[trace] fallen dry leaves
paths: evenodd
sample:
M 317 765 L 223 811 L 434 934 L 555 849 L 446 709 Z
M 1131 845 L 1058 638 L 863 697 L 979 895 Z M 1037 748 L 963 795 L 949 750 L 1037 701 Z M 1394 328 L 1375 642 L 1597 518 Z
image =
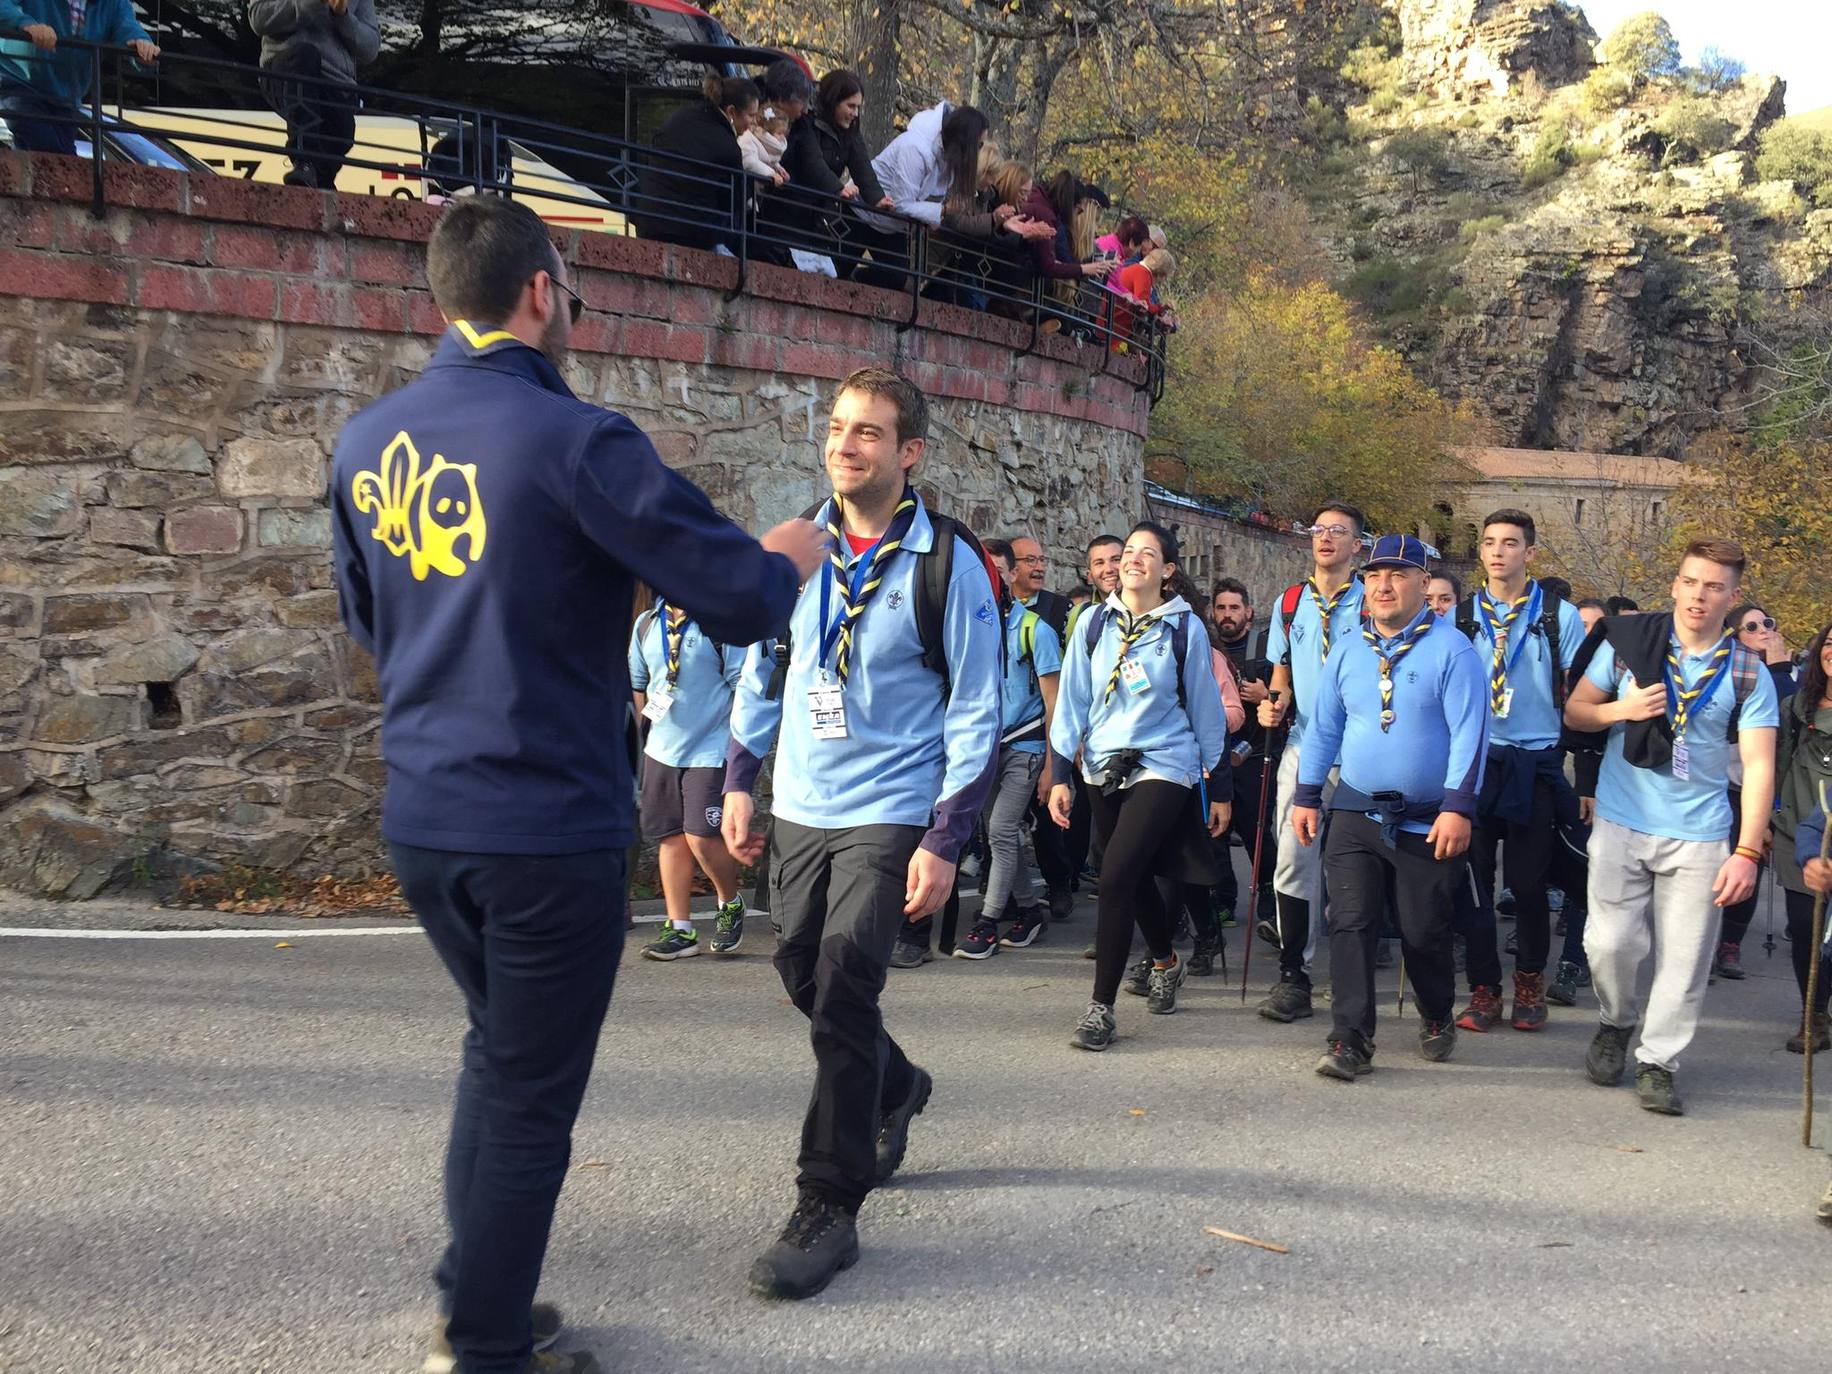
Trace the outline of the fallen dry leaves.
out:
M 339 878 L 327 875 L 311 879 L 263 870 L 228 868 L 221 873 L 180 878 L 174 907 L 246 915 L 280 914 L 308 918 L 382 914 L 405 916 L 411 914 L 392 875 L 381 874 L 358 878 Z

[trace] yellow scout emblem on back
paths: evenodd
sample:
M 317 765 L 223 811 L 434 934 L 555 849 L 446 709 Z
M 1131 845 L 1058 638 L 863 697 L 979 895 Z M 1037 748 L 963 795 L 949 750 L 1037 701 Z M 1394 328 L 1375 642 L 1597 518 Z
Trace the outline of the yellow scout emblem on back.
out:
M 358 471 L 351 485 L 355 509 L 376 514 L 372 535 L 397 556 L 407 555 L 415 580 L 425 580 L 430 569 L 457 578 L 482 557 L 486 536 L 486 520 L 476 485 L 475 464 L 454 465 L 435 453 L 430 466 L 421 472 L 422 461 L 407 432 L 401 431 L 382 453 L 378 472 Z M 457 544 L 466 540 L 465 557 L 458 556 Z

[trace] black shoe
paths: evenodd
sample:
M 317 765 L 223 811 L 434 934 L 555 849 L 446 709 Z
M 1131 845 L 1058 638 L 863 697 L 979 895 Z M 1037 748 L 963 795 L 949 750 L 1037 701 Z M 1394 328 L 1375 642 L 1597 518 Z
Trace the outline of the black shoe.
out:
M 1442 1062 L 1449 1059 L 1456 1045 L 1457 1029 L 1455 1022 L 1449 1019 L 1441 1021 L 1426 1021 L 1419 1033 L 1419 1052 L 1424 1059 L 1433 1062 Z
M 932 1076 L 918 1067 L 912 1066 L 914 1077 L 910 1093 L 904 1103 L 882 1115 L 876 1145 L 876 1163 L 874 1183 L 880 1187 L 889 1180 L 901 1165 L 907 1148 L 909 1127 L 914 1118 L 922 1113 L 931 1094 L 933 1086 Z
M 1683 1105 L 1675 1089 L 1673 1072 L 1651 1064 L 1642 1064 L 1637 1067 L 1635 1088 L 1642 1109 L 1659 1114 L 1674 1116 L 1683 1115 Z
M 901 969 L 915 968 L 933 960 L 934 954 L 926 944 L 918 944 L 912 941 L 899 939 L 895 946 L 889 962 L 890 967 Z
M 1092 1001 L 1087 1011 L 1075 1030 L 1070 1042 L 1072 1047 L 1092 1051 L 1105 1051 L 1117 1037 L 1114 1013 L 1112 1006 Z
M 1511 931 L 1508 935 L 1505 942 L 1503 952 L 1506 956 L 1518 958 L 1518 931 Z
M 1149 975 L 1149 985 L 1147 1011 L 1154 1014 L 1173 1014 L 1176 1009 L 1177 993 L 1184 980 L 1187 968 L 1179 958 L 1167 967 L 1159 967 L 1154 964 Z
M 1613 1086 L 1620 1082 L 1626 1063 L 1628 1046 L 1635 1028 L 1600 1025 L 1586 1054 L 1585 1069 L 1591 1081 L 1602 1086 Z
M 1374 962 L 1374 968 L 1382 970 L 1393 968 L 1395 962 L 1390 939 L 1381 938 L 1377 941 Z
M 1344 1040 L 1331 1040 L 1327 1052 L 1321 1057 L 1316 1066 L 1316 1074 L 1350 1082 L 1373 1071 L 1371 1056 L 1364 1054 L 1355 1046 Z
M 1046 897 L 1050 920 L 1065 920 L 1073 914 L 1074 898 L 1072 892 L 1064 888 L 1054 888 L 1047 891 Z
M 820 1293 L 837 1273 L 852 1266 L 858 1260 L 859 1250 L 855 1218 L 841 1206 L 811 1194 L 802 1194 L 779 1239 L 753 1262 L 749 1277 L 750 1292 L 762 1298 L 801 1299 Z
M 1717 976 L 1734 981 L 1745 980 L 1747 974 L 1741 962 L 1739 942 L 1724 941 L 1720 943 L 1713 972 Z
M 1201 977 L 1213 976 L 1215 969 L 1215 956 L 1217 947 L 1214 943 L 1199 938 L 1195 942 L 1193 950 L 1186 962 L 1188 976 Z
M 1548 983 L 1545 993 L 1546 1000 L 1550 1003 L 1567 1007 L 1576 1006 L 1577 1000 L 1579 965 L 1570 961 L 1561 961 L 1554 978 Z
M 1153 960 L 1147 955 L 1133 965 L 1122 985 L 1122 990 L 1130 995 L 1145 996 L 1149 993 Z
M 1262 1017 L 1284 1023 L 1310 1017 L 1314 1014 L 1311 988 L 1307 984 L 1286 980 L 1276 985 L 1257 1008 Z
M 953 950 L 953 958 L 971 960 L 983 960 L 997 954 L 1000 946 L 999 932 L 995 921 L 982 919 L 976 923 L 966 938 L 959 942 Z
M 283 176 L 283 185 L 300 186 L 317 189 L 320 185 L 319 177 L 315 167 L 309 164 L 292 166 Z
M 1276 923 L 1273 919 L 1262 918 L 1256 922 L 1255 933 L 1261 940 L 1275 948 L 1279 948 L 1281 943 Z
M 1022 910 L 1005 932 L 1000 941 L 1001 945 L 1010 948 L 1024 948 L 1043 939 L 1048 922 L 1047 912 L 1042 906 L 1033 906 Z

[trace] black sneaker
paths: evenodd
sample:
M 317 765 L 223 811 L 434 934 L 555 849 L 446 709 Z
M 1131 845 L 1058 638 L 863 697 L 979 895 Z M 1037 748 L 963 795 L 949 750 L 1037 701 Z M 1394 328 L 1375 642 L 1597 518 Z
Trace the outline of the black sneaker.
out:
M 1683 1115 L 1683 1105 L 1675 1089 L 1673 1072 L 1656 1065 L 1642 1064 L 1637 1067 L 1635 1087 L 1640 1107 L 1654 1113 L 1673 1116 Z
M 1184 980 L 1187 968 L 1179 958 L 1167 967 L 1159 967 L 1154 964 L 1148 978 L 1149 985 L 1147 1011 L 1154 1014 L 1173 1014 L 1176 1009 L 1177 993 Z
M 1284 1023 L 1311 1017 L 1314 1013 L 1311 987 L 1300 982 L 1285 980 L 1274 986 L 1267 997 L 1258 1004 L 1258 1012 L 1262 1017 Z
M 1434 1062 L 1442 1062 L 1449 1059 L 1454 1050 L 1457 1038 L 1457 1027 L 1453 1020 L 1438 1021 L 1426 1021 L 1419 1031 L 1419 1052 L 1424 1059 Z
M 966 938 L 958 943 L 953 951 L 953 958 L 972 960 L 983 960 L 997 954 L 1000 942 L 997 924 L 988 920 L 979 920 L 974 926 Z
M 656 940 L 643 947 L 642 953 L 645 958 L 661 961 L 671 961 L 703 953 L 695 930 L 682 930 L 670 924 Z
M 1022 910 L 1000 939 L 1000 945 L 1012 948 L 1024 948 L 1043 939 L 1048 920 L 1046 909 L 1040 906 L 1033 906 Z
M 750 1292 L 762 1298 L 803 1299 L 823 1291 L 835 1274 L 856 1264 L 859 1252 L 855 1218 L 842 1207 L 811 1194 L 802 1194 L 779 1239 L 754 1261 L 749 1277 Z
M 1122 990 L 1130 995 L 1145 996 L 1149 993 L 1153 960 L 1147 955 L 1133 965 L 1122 985 Z
M 1065 920 L 1073 914 L 1074 898 L 1072 891 L 1065 888 L 1052 888 L 1047 891 L 1046 898 L 1049 915 L 1052 920 Z
M 1713 972 L 1716 976 L 1735 981 L 1744 980 L 1747 976 L 1740 957 L 1740 943 L 1725 941 L 1720 943 Z
M 1235 913 L 1231 907 L 1224 907 L 1218 912 L 1217 917 L 1219 927 L 1224 930 L 1237 928 L 1239 923 Z
M 1195 942 L 1192 952 L 1186 962 L 1188 976 L 1201 977 L 1213 976 L 1215 969 L 1215 958 L 1218 946 L 1214 943 L 1199 937 Z
M 1586 1054 L 1585 1069 L 1591 1081 L 1602 1086 L 1613 1086 L 1619 1083 L 1626 1064 L 1628 1046 L 1635 1028 L 1600 1025 Z
M 1070 1041 L 1072 1047 L 1092 1051 L 1103 1051 L 1111 1045 L 1117 1037 L 1114 1011 L 1110 1005 L 1092 1002 L 1078 1025 Z
M 1275 948 L 1279 948 L 1281 944 L 1277 925 L 1274 920 L 1267 918 L 1261 918 L 1255 924 L 1255 932 L 1259 939 Z
M 743 942 L 745 907 L 741 897 L 719 907 L 715 930 L 711 943 L 711 951 L 716 954 L 727 954 L 735 952 Z
M 900 938 L 894 948 L 888 964 L 891 968 L 906 969 L 916 968 L 933 960 L 934 954 L 928 945 Z
M 1575 962 L 1560 961 L 1555 976 L 1547 985 L 1544 996 L 1549 1003 L 1567 1007 L 1575 1006 L 1577 1002 L 1579 966 Z
M 1315 1072 L 1319 1075 L 1350 1082 L 1373 1071 L 1371 1057 L 1363 1053 L 1355 1046 L 1344 1040 L 1331 1040 L 1327 1051 L 1318 1061 Z
M 910 1094 L 902 1105 L 882 1114 L 876 1145 L 876 1163 L 874 1183 L 880 1187 L 893 1176 L 902 1163 L 907 1147 L 910 1122 L 924 1110 L 933 1088 L 932 1076 L 918 1067 L 912 1066 L 914 1077 Z

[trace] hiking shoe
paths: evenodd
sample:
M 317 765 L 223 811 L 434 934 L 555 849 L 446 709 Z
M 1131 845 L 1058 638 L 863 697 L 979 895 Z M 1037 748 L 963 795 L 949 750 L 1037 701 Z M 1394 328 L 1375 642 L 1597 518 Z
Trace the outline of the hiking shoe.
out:
M 916 968 L 933 960 L 934 954 L 928 945 L 900 938 L 896 943 L 889 961 L 890 967 L 901 969 Z
M 1117 1037 L 1114 1012 L 1112 1006 L 1092 1001 L 1070 1040 L 1071 1047 L 1092 1051 L 1103 1051 L 1110 1046 Z
M 1188 976 L 1201 977 L 1213 976 L 1215 969 L 1215 957 L 1218 946 L 1210 941 L 1198 938 L 1186 963 Z
M 876 1145 L 875 1185 L 882 1186 L 892 1177 L 901 1165 L 907 1149 L 909 1127 L 914 1118 L 922 1113 L 932 1092 L 933 1084 L 932 1076 L 918 1067 L 912 1066 L 914 1076 L 910 1093 L 903 1103 L 882 1115 Z
M 1011 948 L 1024 948 L 1043 939 L 1048 921 L 1046 909 L 1040 906 L 1033 906 L 1022 910 L 1000 939 L 1001 945 Z
M 1724 941 L 1720 943 L 1712 972 L 1716 976 L 1735 981 L 1745 980 L 1747 974 L 1741 962 L 1739 942 Z
M 722 905 L 718 911 L 715 930 L 711 943 L 711 951 L 716 954 L 734 953 L 742 943 L 745 909 L 742 898 L 735 898 L 732 902 Z
M 1506 957 L 1518 957 L 1518 930 L 1508 932 L 1502 952 Z
M 1130 995 L 1147 996 L 1150 990 L 1153 962 L 1150 957 L 1146 956 L 1133 965 L 1122 985 L 1122 990 Z
M 758 1297 L 778 1299 L 804 1299 L 823 1291 L 835 1274 L 856 1264 L 859 1252 L 855 1218 L 841 1206 L 807 1192 L 799 1199 L 779 1239 L 754 1261 L 749 1274 L 749 1288 Z
M 1081 957 L 1085 960 L 1093 960 L 1097 958 L 1097 945 L 1091 941 L 1085 948 Z
M 1832 1184 L 1828 1184 L 1827 1190 L 1822 1196 L 1817 1206 L 1816 1213 L 1819 1220 L 1832 1224 Z
M 670 961 L 702 954 L 696 930 L 685 930 L 669 925 L 659 938 L 642 948 L 642 955 L 647 958 L 660 961 Z
M 1186 975 L 1186 965 L 1179 959 L 1167 967 L 1159 967 L 1154 964 L 1149 975 L 1149 986 L 1147 1011 L 1154 1014 L 1170 1014 L 1176 1011 L 1177 993 Z
M 1449 1059 L 1455 1047 L 1457 1036 L 1457 1028 L 1454 1022 L 1446 1020 L 1426 1021 L 1419 1031 L 1419 1053 L 1424 1059 L 1434 1062 L 1442 1062 Z
M 1258 1013 L 1264 1018 L 1284 1023 L 1311 1017 L 1314 1013 L 1311 988 L 1306 984 L 1293 981 L 1282 981 L 1271 989 L 1267 997 L 1258 1004 Z
M 1502 1003 L 1499 988 L 1491 985 L 1477 985 L 1471 988 L 1469 1004 L 1454 1018 L 1459 1028 L 1477 1033 L 1487 1033 L 1502 1017 Z
M 1224 930 L 1237 928 L 1239 923 L 1232 907 L 1224 907 L 1217 914 L 1218 927 Z
M 1000 942 L 997 924 L 989 920 L 981 920 L 976 923 L 966 938 L 959 942 L 953 950 L 953 958 L 973 960 L 985 960 L 998 952 Z
M 1639 1103 L 1643 1109 L 1659 1114 L 1674 1116 L 1683 1115 L 1683 1106 L 1675 1088 L 1673 1072 L 1656 1065 L 1642 1064 L 1637 1067 L 1635 1087 Z
M 1619 1083 L 1625 1066 L 1628 1046 L 1635 1028 L 1600 1025 L 1586 1054 L 1585 1070 L 1590 1080 L 1602 1086 L 1613 1086 Z
M 1279 948 L 1281 944 L 1277 924 L 1273 919 L 1261 918 L 1255 924 L 1255 933 L 1262 941 L 1275 948 Z
M 1074 898 L 1073 894 L 1068 888 L 1049 888 L 1046 893 L 1046 903 L 1051 920 L 1061 920 L 1069 918 L 1073 914 Z
M 1815 1052 L 1832 1050 L 1832 1017 L 1825 1013 L 1819 1013 L 1813 1018 L 1814 1032 L 1813 1044 Z M 1786 1043 L 1786 1048 L 1790 1052 L 1804 1055 L 1806 1050 L 1806 1038 L 1804 1028 L 1796 1030 Z
M 525 1368 L 525 1374 L 602 1374 L 602 1367 L 590 1352 L 574 1351 L 562 1354 L 551 1351 L 536 1351 Z
M 456 1357 L 447 1337 L 447 1318 L 440 1316 L 435 1319 L 428 1352 L 421 1367 L 422 1374 L 452 1374 L 456 1367 Z M 536 1302 L 531 1309 L 533 1343 L 535 1352 L 545 1351 L 557 1342 L 565 1324 L 558 1308 L 548 1303 Z
M 1353 1083 L 1357 1077 L 1371 1073 L 1373 1069 L 1370 1057 L 1345 1040 L 1330 1040 L 1328 1049 L 1318 1062 L 1314 1071 L 1319 1075 Z
M 1514 977 L 1514 999 L 1511 1024 L 1515 1030 L 1536 1031 L 1544 1026 L 1548 1015 L 1545 1003 L 1545 977 L 1543 973 L 1526 973 L 1516 970 Z
M 1554 980 L 1546 985 L 1545 996 L 1547 1002 L 1571 1008 L 1577 1004 L 1579 965 L 1570 961 L 1560 961 Z

